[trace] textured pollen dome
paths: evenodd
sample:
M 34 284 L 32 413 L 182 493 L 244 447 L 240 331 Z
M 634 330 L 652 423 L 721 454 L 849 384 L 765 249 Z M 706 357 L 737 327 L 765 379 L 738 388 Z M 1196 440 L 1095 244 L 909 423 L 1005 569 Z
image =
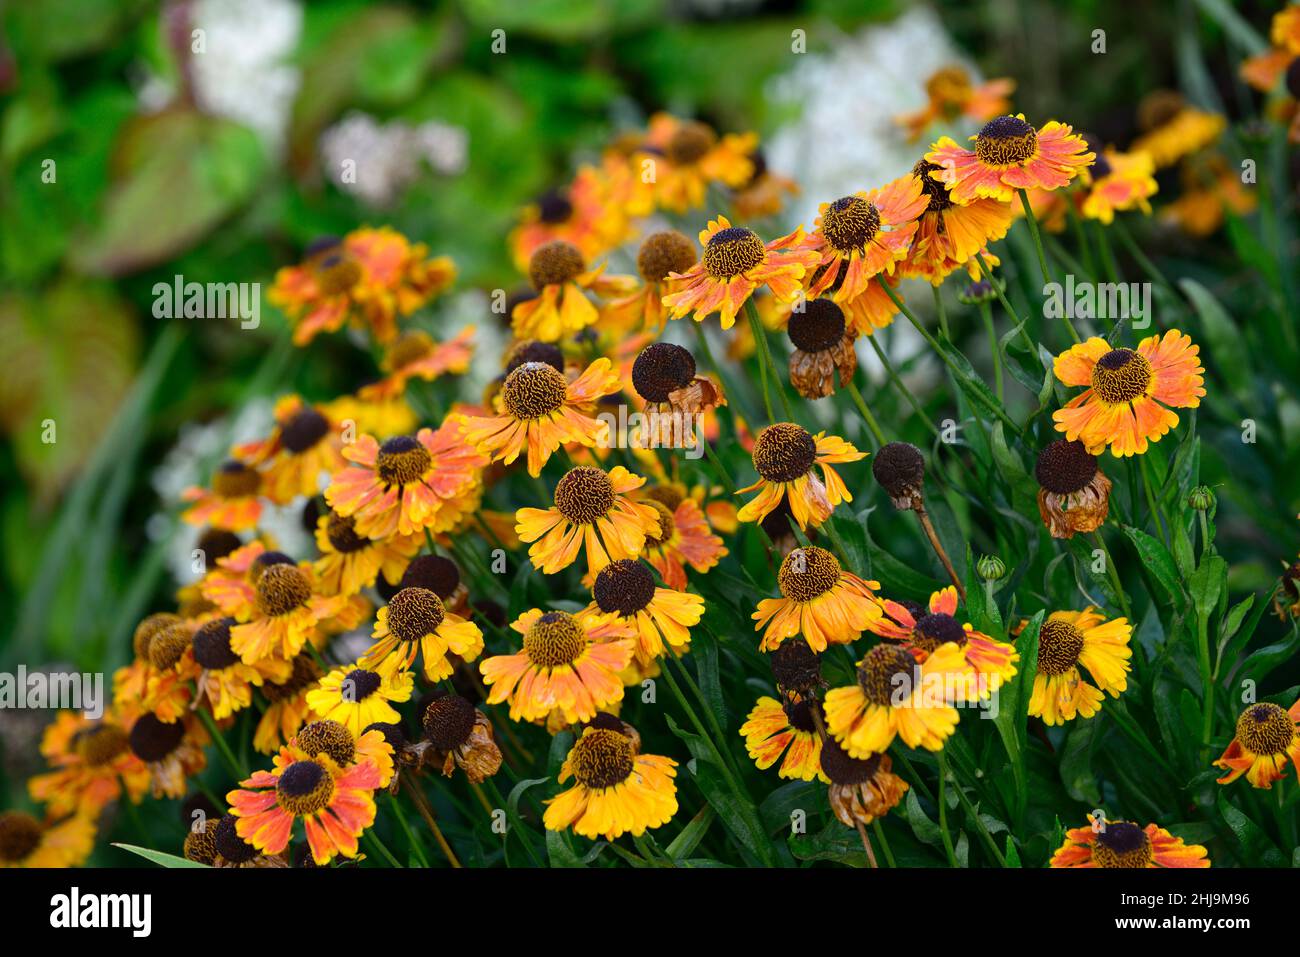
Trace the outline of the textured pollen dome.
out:
M 1087 451 L 1082 442 L 1060 439 L 1050 443 L 1040 452 L 1035 468 L 1035 477 L 1041 487 L 1052 493 L 1061 494 L 1072 494 L 1080 491 L 1090 484 L 1097 473 L 1097 459 Z
M 378 731 L 384 738 L 386 743 L 397 753 L 407 746 L 408 740 L 404 729 L 401 724 L 396 723 L 374 722 L 362 729 L 362 736 L 372 731 Z
M 527 362 L 517 367 L 507 375 L 501 389 L 502 402 L 510 415 L 519 420 L 529 420 L 541 418 L 559 410 L 563 406 L 568 394 L 568 381 L 562 372 L 543 362 Z
M 111 762 L 128 749 L 129 744 L 128 735 L 120 726 L 106 721 L 76 732 L 73 739 L 77 754 L 90 766 L 102 766 Z
M 1121 348 L 1110 351 L 1101 357 L 1093 368 L 1091 382 L 1093 389 L 1104 402 L 1114 405 L 1128 403 L 1145 394 L 1152 378 L 1152 369 L 1148 359 L 1135 351 Z
M 638 254 L 638 271 L 646 282 L 661 282 L 671 273 L 684 274 L 697 262 L 696 245 L 686 236 L 674 229 L 651 234 L 642 244 Z
M 341 767 L 345 767 L 353 762 L 356 753 L 355 744 L 350 731 L 340 723 L 332 720 L 322 719 L 306 724 L 297 734 L 296 741 L 299 748 L 310 756 L 326 754 Z
M 634 388 L 645 401 L 658 403 L 667 402 L 672 393 L 690 384 L 696 375 L 696 363 L 692 354 L 682 346 L 664 342 L 657 342 L 642 350 L 634 361 L 631 375 Z
M 159 671 L 172 668 L 179 662 L 192 640 L 192 632 L 189 625 L 182 621 L 178 621 L 155 634 L 148 647 L 148 662 Z
M 874 204 L 859 196 L 846 196 L 831 202 L 822 215 L 821 232 L 826 241 L 838 252 L 845 253 L 863 250 L 877 235 L 881 226 L 880 212 Z
M 575 776 L 579 782 L 591 789 L 610 787 L 623 782 L 632 774 L 634 767 L 634 757 L 629 739 L 617 731 L 598 728 L 584 733 L 574 745 L 569 757 Z
M 276 788 L 278 802 L 283 809 L 297 816 L 307 815 L 326 807 L 333 795 L 334 787 L 333 779 L 323 766 L 313 760 L 293 762 L 281 772 Z
M 419 480 L 432 466 L 431 455 L 415 436 L 403 435 L 388 439 L 379 448 L 376 464 L 377 475 L 387 484 L 403 486 Z
M 230 646 L 231 635 L 230 630 L 237 622 L 233 617 L 224 617 L 206 622 L 195 631 L 192 639 L 193 655 L 195 660 L 202 668 L 210 670 L 221 670 L 235 664 L 239 659 Z
M 129 747 L 136 756 L 147 763 L 161 761 L 173 752 L 180 745 L 185 733 L 184 722 L 165 723 L 151 713 L 145 713 L 136 720 L 129 734 Z
M 466 742 L 473 730 L 476 719 L 476 709 L 470 701 L 458 695 L 449 693 L 436 698 L 427 706 L 422 719 L 422 725 L 426 736 L 435 747 L 443 751 L 453 750 Z
M 761 240 L 753 231 L 743 227 L 732 226 L 719 230 L 709 240 L 704 250 L 703 261 L 708 275 L 720 279 L 730 279 L 761 264 L 766 259 L 766 248 Z
M 632 559 L 623 559 L 610 562 L 596 576 L 593 588 L 593 597 L 602 612 L 631 616 L 647 607 L 654 596 L 656 587 L 653 576 L 648 567 L 639 561 Z
M 763 430 L 756 439 L 752 455 L 753 465 L 760 476 L 770 482 L 791 482 L 807 474 L 813 467 L 816 457 L 815 441 L 809 431 L 794 423 L 785 422 L 772 425 Z
M 930 163 L 923 159 L 915 164 L 911 173 L 920 180 L 923 191 L 929 199 L 928 212 L 940 212 L 954 206 L 949 194 L 949 188 L 943 183 L 932 177 L 931 173 L 944 169 L 937 164 Z
M 907 692 L 907 686 L 896 684 L 896 677 L 906 675 L 910 681 L 917 664 L 916 659 L 900 646 L 881 644 L 871 649 L 859 664 L 857 670 L 858 684 L 869 702 L 884 706 L 892 705 L 895 691 Z
M 355 703 L 363 701 L 378 690 L 382 684 L 382 678 L 377 672 L 362 668 L 354 668 L 345 675 L 344 682 L 345 700 L 349 700 Z
M 989 122 L 978 134 L 975 145 L 976 156 L 983 163 L 990 166 L 1003 166 L 1020 164 L 1032 157 L 1037 147 L 1037 135 L 1033 127 L 1020 118 L 1008 115 L 999 117 Z
M 1084 643 L 1083 634 L 1072 624 L 1058 619 L 1049 619 L 1042 624 L 1039 635 L 1039 644 L 1037 668 L 1040 673 L 1050 675 L 1059 675 L 1064 674 L 1077 665 Z
M 830 299 L 820 298 L 805 302 L 803 311 L 797 310 L 792 311 L 787 328 L 787 335 L 796 348 L 808 353 L 826 352 L 840 343 L 845 334 L 846 324 L 842 309 Z
M 821 656 L 810 647 L 804 638 L 796 636 L 785 640 L 771 652 L 769 661 L 773 675 L 779 687 L 786 690 L 805 693 L 821 685 Z
M 213 475 L 212 484 L 213 491 L 222 498 L 235 498 L 256 495 L 260 488 L 261 478 L 257 471 L 241 462 L 229 460 L 221 465 Z
M 924 458 L 916 446 L 903 442 L 891 442 L 884 445 L 871 460 L 873 478 L 894 498 L 903 498 L 920 489 L 924 482 L 925 468 Z
M 913 643 L 930 653 L 945 643 L 954 643 L 964 647 L 967 641 L 967 634 L 961 623 L 950 615 L 943 613 L 926 613 L 917 618 L 913 638 Z
M 226 814 L 216 823 L 213 841 L 217 853 L 227 862 L 234 864 L 246 863 L 259 855 L 257 849 L 239 837 L 236 827 L 236 818 L 230 814 Z
M 1097 834 L 1093 852 L 1093 861 L 1097 866 L 1105 868 L 1145 868 L 1152 860 L 1152 850 L 1149 838 L 1143 829 L 1130 822 L 1117 821 L 1106 823 Z
M 436 631 L 445 619 L 445 607 L 438 595 L 429 589 L 417 586 L 403 588 L 394 595 L 388 606 L 387 624 L 390 632 L 401 642 L 415 642 Z
M 580 623 L 572 616 L 564 612 L 552 611 L 543 614 L 530 626 L 523 640 L 524 651 L 533 663 L 542 667 L 552 668 L 570 664 L 583 652 L 587 642 L 586 632 Z
M 657 532 L 647 532 L 645 540 L 645 548 L 650 549 L 660 546 L 671 538 L 675 529 L 675 520 L 674 513 L 661 501 L 654 499 L 650 499 L 644 502 L 656 511 L 659 521 Z
M 880 767 L 881 755 L 875 754 L 864 760 L 852 758 L 833 738 L 828 737 L 823 743 L 821 754 L 821 768 L 835 785 L 852 786 L 864 783 L 872 778 Z
M 584 272 L 586 265 L 581 251 L 571 243 L 561 240 L 553 240 L 538 247 L 531 256 L 529 267 L 530 281 L 539 292 L 549 285 L 562 285 L 571 281 Z
M 43 832 L 40 823 L 31 815 L 17 811 L 0 811 L 0 862 L 13 863 L 21 862 L 40 846 Z
M 182 619 L 177 614 L 164 612 L 152 614 L 142 620 L 135 630 L 133 637 L 133 650 L 136 657 L 143 660 L 147 658 L 150 645 L 154 637 L 169 627 L 180 623 Z
M 778 572 L 778 585 L 784 597 L 797 602 L 808 602 L 828 592 L 838 583 L 841 573 L 840 563 L 831 552 L 815 545 L 795 549 L 785 556 Z
M 1247 751 L 1259 755 L 1274 755 L 1284 753 L 1288 750 L 1296 734 L 1295 723 L 1283 708 L 1275 704 L 1264 702 L 1249 707 L 1240 715 L 1236 727 L 1236 738 Z
M 296 565 L 294 559 L 283 552 L 271 550 L 262 553 L 255 558 L 249 572 L 250 580 L 255 584 L 259 581 L 263 573 L 267 568 L 277 565 Z
M 433 592 L 445 601 L 455 593 L 461 581 L 459 569 L 451 559 L 435 555 L 421 555 L 411 561 L 401 579 L 401 587 L 420 587 Z
M 264 615 L 270 617 L 283 615 L 303 606 L 312 598 L 311 584 L 304 572 L 295 565 L 277 564 L 266 568 L 258 579 L 256 603 L 259 611 Z
M 207 819 L 198 830 L 192 828 L 188 829 L 183 845 L 183 856 L 188 860 L 211 866 L 215 861 L 217 852 L 215 837 L 215 832 L 219 821 L 214 819 Z
M 601 469 L 588 466 L 579 466 L 566 473 L 557 484 L 554 495 L 555 506 L 566 519 L 575 524 L 589 524 L 606 515 L 614 505 L 615 493 L 608 475 Z
M 294 453 L 301 453 L 313 447 L 329 433 L 329 424 L 326 418 L 314 408 L 307 406 L 295 413 L 281 428 L 281 440 L 285 448 Z

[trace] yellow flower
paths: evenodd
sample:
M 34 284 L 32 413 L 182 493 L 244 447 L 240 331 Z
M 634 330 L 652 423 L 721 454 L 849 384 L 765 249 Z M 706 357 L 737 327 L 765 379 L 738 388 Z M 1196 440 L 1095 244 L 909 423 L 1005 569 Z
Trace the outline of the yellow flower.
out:
M 1080 612 L 1067 611 L 1051 613 L 1040 628 L 1036 674 L 1027 713 L 1042 718 L 1045 724 L 1054 725 L 1073 719 L 1078 715 L 1088 719 L 1097 713 L 1106 692 L 1115 698 L 1126 689 L 1132 651 L 1129 645 L 1132 629 L 1127 620 L 1122 618 L 1109 621 L 1091 606 Z M 1096 685 L 1091 684 L 1081 675 L 1080 666 L 1086 669 Z
M 560 830 L 570 827 L 578 834 L 590 838 L 602 837 L 613 840 L 626 832 L 638 836 L 671 820 L 678 808 L 674 781 L 676 762 L 666 757 L 636 753 L 630 739 L 616 730 L 591 727 L 575 742 L 560 771 L 559 783 L 575 777 L 575 785 L 548 800 L 543 821 L 547 830 Z

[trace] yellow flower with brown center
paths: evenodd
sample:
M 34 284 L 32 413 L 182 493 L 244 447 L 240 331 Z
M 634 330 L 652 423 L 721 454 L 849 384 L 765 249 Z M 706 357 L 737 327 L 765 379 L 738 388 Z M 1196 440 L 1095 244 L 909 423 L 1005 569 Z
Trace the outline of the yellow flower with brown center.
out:
M 1129 644 L 1133 628 L 1124 617 L 1108 621 L 1095 609 L 1090 606 L 1081 612 L 1053 612 L 1041 625 L 1038 641 L 1037 669 L 1028 709 L 1029 715 L 1040 716 L 1046 725 L 1060 724 L 1079 716 L 1088 718 L 1098 713 L 1106 692 L 1115 698 L 1126 689 L 1132 651 Z M 1082 665 L 1096 684 L 1089 684 L 1080 671 Z
M 1149 155 L 1141 152 L 1121 152 L 1113 150 L 1101 151 L 1085 175 L 1087 185 L 1077 200 L 1082 216 L 1109 225 L 1113 220 L 1116 212 L 1138 209 L 1146 215 L 1151 215 L 1150 197 L 1156 194 L 1158 187 L 1153 175 L 1154 165 Z
M 866 581 L 844 570 L 831 552 L 815 545 L 793 549 L 783 560 L 777 576 L 781 599 L 761 599 L 752 617 L 756 621 L 755 630 L 765 630 L 759 650 L 771 651 L 796 634 L 802 635 L 814 652 L 823 652 L 829 644 L 846 644 L 854 640 L 881 615 L 874 591 L 880 586 L 878 582 Z
M 250 621 L 231 627 L 231 647 L 247 665 L 254 665 L 267 657 L 289 660 L 295 657 L 307 642 L 322 637 L 319 629 L 324 621 L 348 613 L 350 603 L 345 596 L 324 596 L 317 594 L 311 566 L 283 563 L 266 566 L 256 581 L 254 611 Z
M 640 177 L 653 163 L 653 199 L 662 208 L 679 215 L 704 205 L 709 184 L 719 184 L 732 188 L 740 187 L 752 178 L 754 167 L 751 156 L 757 144 L 757 136 L 753 133 L 719 135 L 711 127 L 699 121 L 679 119 L 664 112 L 651 117 L 648 130 L 640 151 L 633 156 L 633 172 Z
M 251 705 L 253 686 L 260 687 L 266 682 L 284 682 L 293 671 L 290 662 L 274 657 L 263 658 L 254 665 L 245 665 L 231 646 L 231 629 L 238 624 L 235 618 L 226 616 L 209 620 L 194 631 L 192 639 L 192 657 L 201 672 L 195 677 L 196 693 L 193 708 L 204 707 L 219 721 Z
M 181 493 L 184 501 L 195 503 L 182 514 L 182 518 L 190 524 L 234 532 L 249 530 L 256 526 L 261 516 L 263 483 L 261 474 L 249 465 L 236 460 L 228 460 L 213 473 L 210 490 L 192 486 Z
M 150 786 L 150 773 L 145 764 L 130 751 L 128 733 L 116 714 L 108 710 L 98 721 L 70 711 L 61 711 L 43 733 L 40 749 L 52 771 L 34 776 L 28 780 L 28 791 L 32 799 L 46 804 L 49 812 L 57 818 L 78 813 L 94 820 L 108 804 L 124 797 L 138 805 Z
M 276 503 L 286 504 L 300 496 L 310 497 L 319 493 L 323 474 L 335 472 L 345 465 L 342 453 L 342 435 L 338 424 L 332 421 L 322 407 L 307 404 L 297 395 L 289 395 L 277 401 L 274 414 L 275 426 L 267 438 L 238 445 L 231 451 L 235 458 L 260 470 L 263 478 L 262 493 Z
M 610 425 L 591 416 L 596 404 L 602 397 L 617 393 L 621 385 L 609 359 L 602 357 L 595 360 L 582 375 L 570 382 L 562 372 L 546 362 L 530 361 L 520 364 L 507 374 L 498 396 L 499 414 L 483 417 L 466 417 L 462 423 L 464 439 L 494 461 L 512 464 L 526 448 L 528 473 L 536 478 L 553 453 L 563 445 L 576 443 L 586 447 L 608 446 Z
M 982 276 L 976 257 L 982 255 L 991 268 L 999 260 L 987 250 L 988 244 L 1006 237 L 1014 217 L 1010 204 L 994 198 L 975 198 L 960 206 L 951 198 L 949 185 L 934 175 L 942 172 L 942 167 L 923 159 L 915 164 L 912 173 L 920 182 L 929 203 L 919 217 L 916 230 L 906 255 L 899 265 L 899 274 L 906 278 L 923 278 L 937 286 L 948 276 L 964 266 L 974 281 Z
M 551 509 L 523 508 L 516 511 L 516 529 L 521 541 L 532 544 L 529 550 L 530 559 L 544 574 L 552 574 L 572 564 L 585 548 L 589 574 L 593 575 L 611 561 L 635 557 L 641 552 L 647 536 L 660 532 L 659 514 L 650 506 L 633 500 L 627 494 L 643 485 L 645 480 L 618 465 L 608 472 L 592 466 L 579 466 L 568 471 L 557 484 Z
M 766 696 L 759 698 L 738 733 L 745 739 L 747 752 L 760 770 L 768 769 L 784 756 L 778 773 L 781 778 L 809 781 L 819 777 L 824 783 L 831 783 L 821 767 L 822 743 L 812 712 L 813 708 L 821 709 L 821 704 L 816 698 L 791 695 L 779 700 Z
M 1147 95 L 1138 106 L 1138 124 L 1145 132 L 1130 144 L 1130 153 L 1148 155 L 1156 169 L 1163 169 L 1214 144 L 1227 126 L 1226 118 L 1220 114 L 1205 111 L 1186 103 L 1181 94 L 1167 90 L 1157 90 Z
M 1131 822 L 1094 820 L 1090 815 L 1090 826 L 1067 830 L 1064 844 L 1054 854 L 1049 864 L 1052 868 L 1207 868 L 1212 865 L 1203 846 L 1188 844 L 1152 823 L 1143 828 Z
M 343 516 L 332 510 L 318 518 L 314 537 L 322 556 L 312 563 L 319 589 L 325 595 L 354 595 L 375 584 L 381 572 L 387 582 L 399 582 L 412 559 L 419 552 L 423 536 L 394 534 L 385 538 L 371 538 L 357 534 L 355 516 Z
M 375 642 L 358 663 L 364 668 L 385 671 L 410 669 L 418 655 L 422 656 L 424 676 L 431 682 L 450 677 L 454 669 L 450 655 L 467 662 L 476 659 L 483 651 L 483 635 L 476 624 L 448 611 L 439 596 L 429 589 L 413 586 L 399 590 L 387 605 L 378 610 L 373 635 Z
M 413 690 L 414 676 L 410 671 L 379 667 L 370 670 L 358 664 L 335 669 L 322 678 L 317 687 L 307 693 L 307 704 L 316 716 L 343 725 L 355 739 L 371 724 L 400 722 L 401 717 L 392 704 L 409 700 Z
M 1258 702 L 1247 707 L 1238 718 L 1232 742 L 1214 764 L 1227 773 L 1217 781 L 1221 784 L 1231 783 L 1245 774 L 1252 787 L 1271 789 L 1273 782 L 1284 778 L 1286 765 L 1289 760 L 1300 780 L 1300 700 L 1288 710 L 1269 702 Z
M 832 465 L 859 461 L 867 456 L 839 437 L 818 433 L 815 437 L 800 425 L 786 422 L 772 425 L 764 429 L 756 439 L 751 459 L 760 479 L 738 492 L 743 493 L 759 489 L 760 493 L 740 510 L 737 517 L 741 522 L 760 522 L 784 500 L 788 500 L 793 517 L 801 529 L 819 526 L 829 518 L 835 506 L 852 500 L 852 496 Z M 815 473 L 816 466 L 821 466 L 822 478 Z
M 519 653 L 489 657 L 479 664 L 484 683 L 490 687 L 489 705 L 509 701 L 512 720 L 537 721 L 547 719 L 554 712 L 568 723 L 587 721 L 600 710 L 623 699 L 623 684 L 618 675 L 631 662 L 635 649 L 629 626 L 583 612 L 575 616 L 564 612 L 533 609 L 521 616 L 510 626 L 524 637 Z
M 720 216 L 698 235 L 704 250 L 701 260 L 685 272 L 669 274 L 671 292 L 663 297 L 663 304 L 669 308 L 671 318 L 678 319 L 690 314 L 700 322 L 717 311 L 722 329 L 730 329 L 743 305 L 761 287 L 766 285 L 780 302 L 789 302 L 799 294 L 803 276 L 814 267 L 819 258 L 815 251 L 801 248 L 805 238 L 802 228 L 787 236 L 766 244 L 750 229 L 732 225 L 726 217 Z
M 1067 125 L 1052 121 L 1037 130 L 1025 120 L 1023 114 L 1000 116 L 990 121 L 972 138 L 974 149 L 964 149 L 948 137 L 941 137 L 923 158 L 939 168 L 928 173 L 931 177 L 948 186 L 951 200 L 959 205 L 966 205 L 979 198 L 989 198 L 1007 202 L 1013 199 L 1017 190 L 1039 189 L 1049 191 L 1065 187 L 1095 159 L 1084 140 Z
M 686 564 L 701 574 L 715 567 L 728 552 L 721 538 L 714 534 L 708 518 L 698 502 L 677 485 L 667 484 L 646 489 L 643 501 L 657 512 L 658 522 L 655 530 L 647 532 L 642 557 L 654 567 L 668 587 L 681 591 L 687 587 Z
M 132 753 L 147 766 L 150 774 L 150 788 L 153 797 L 178 799 L 186 795 L 189 779 L 201 773 L 206 766 L 205 748 L 209 740 L 206 732 L 196 719 L 189 715 L 180 720 L 165 722 L 147 711 L 133 722 L 128 735 L 128 745 Z
M 548 801 L 543 821 L 547 830 L 560 830 L 571 827 L 580 836 L 613 840 L 626 832 L 638 836 L 671 820 L 678 808 L 674 781 L 676 762 L 666 757 L 636 753 L 628 737 L 618 731 L 600 727 L 588 727 L 573 745 L 561 769 L 558 780 L 562 784 L 572 776 L 576 784 Z
M 855 685 L 831 689 L 827 694 L 824 706 L 827 730 L 852 757 L 863 760 L 882 752 L 898 737 L 909 747 L 939 751 L 957 726 L 959 713 L 948 701 L 946 676 L 961 673 L 966 666 L 962 649 L 956 643 L 948 642 L 936 648 L 921 663 L 905 648 L 889 643 L 874 646 L 857 664 Z
M 58 822 L 42 821 L 22 811 L 8 810 L 0 813 L 0 868 L 57 868 L 78 867 L 85 863 L 93 848 L 95 825 L 93 818 L 79 814 L 74 814 Z
M 1082 442 L 1061 439 L 1051 442 L 1040 453 L 1034 470 L 1039 487 L 1037 498 L 1040 515 L 1053 538 L 1069 539 L 1075 534 L 1095 531 L 1107 519 L 1112 482 L 1099 470 L 1096 457 L 1088 451 Z
M 1142 340 L 1136 350 L 1112 347 L 1107 341 L 1096 336 L 1075 345 L 1057 357 L 1054 364 L 1055 377 L 1064 385 L 1089 387 L 1052 414 L 1057 430 L 1066 434 L 1066 439 L 1081 441 L 1090 453 L 1096 454 L 1108 446 L 1116 458 L 1142 453 L 1180 422 L 1173 408 L 1196 408 L 1206 393 L 1198 346 L 1178 330 L 1171 330 Z
M 1010 107 L 1010 96 L 1016 85 L 1014 80 L 1004 78 L 992 80 L 976 85 L 966 68 L 956 65 L 948 65 L 937 70 L 926 79 L 927 104 L 922 110 L 896 117 L 896 122 L 906 130 L 909 142 L 919 139 L 930 125 L 939 121 L 952 123 L 963 117 L 984 122 L 1006 112 Z
M 657 586 L 649 566 L 635 559 L 621 559 L 609 563 L 596 574 L 592 591 L 594 601 L 584 610 L 586 614 L 624 626 L 637 636 L 635 655 L 642 668 L 647 668 L 670 648 L 674 656 L 687 653 L 690 642 L 690 628 L 699 623 L 704 611 L 704 599 L 696 595 Z
M 636 283 L 632 276 L 604 276 L 604 264 L 590 271 L 582 251 L 572 244 L 561 240 L 553 240 L 537 248 L 531 255 L 528 272 L 530 281 L 538 295 L 515 305 L 512 314 L 514 332 L 517 337 L 552 343 L 573 335 L 598 321 L 599 311 L 586 294 L 587 290 L 601 297 L 620 296 L 630 292 Z

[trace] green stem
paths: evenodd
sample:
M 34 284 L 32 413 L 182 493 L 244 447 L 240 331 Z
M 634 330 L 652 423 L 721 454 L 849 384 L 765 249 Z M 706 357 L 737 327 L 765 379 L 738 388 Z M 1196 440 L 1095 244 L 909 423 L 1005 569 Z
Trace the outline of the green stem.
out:
M 1017 328 L 1030 354 L 1036 356 L 1037 348 L 1015 310 L 1011 305 L 1002 289 L 994 277 L 991 269 L 982 253 L 976 253 L 976 259 L 984 279 L 988 282 L 999 302 Z
M 212 716 L 202 708 L 197 708 L 195 712 L 211 737 L 228 768 L 235 777 L 236 783 L 241 782 L 250 776 L 248 770 L 241 765 L 234 755 Z
M 987 300 L 982 300 L 978 307 L 986 330 L 994 373 L 996 394 L 1000 402 L 1004 397 L 1004 383 L 1000 349 L 992 315 L 992 311 Z
M 403 866 L 395 857 L 373 830 L 369 830 L 363 834 L 363 840 L 368 842 L 378 851 L 379 855 L 387 861 L 391 867 L 403 869 Z
M 794 421 L 794 414 L 781 379 L 780 372 L 775 362 L 765 330 L 758 315 L 756 307 L 751 297 L 745 301 L 745 307 L 758 348 L 771 376 L 774 387 L 781 401 L 787 421 Z
M 759 366 L 761 386 L 766 416 L 769 424 L 777 422 L 773 409 L 768 378 L 768 364 L 766 354 L 766 342 L 760 320 L 758 319 L 756 309 L 747 298 L 745 305 L 745 309 L 755 343 Z
M 896 867 L 895 860 L 883 827 L 879 818 L 876 818 L 872 823 L 873 829 L 887 864 L 891 869 Z
M 950 867 L 956 868 L 958 865 L 950 835 L 948 831 L 947 820 L 946 790 L 947 784 L 947 764 L 945 755 L 942 750 L 937 753 L 939 779 L 937 800 L 939 817 L 939 826 L 943 845 Z
M 850 380 L 847 385 L 847 389 L 853 401 L 877 443 L 877 447 L 886 445 L 886 438 L 880 426 L 864 400 L 854 381 Z
M 892 363 L 874 335 L 869 335 L 867 338 L 887 374 L 890 381 L 903 396 L 917 416 L 922 420 L 930 431 L 937 436 L 939 432 L 937 427 L 924 411 L 915 397 L 902 381 L 894 369 Z
M 941 330 L 945 339 L 951 342 L 952 341 L 948 324 L 946 310 L 941 293 L 941 286 L 931 285 L 936 311 Z
M 394 795 L 390 793 L 389 800 L 400 827 L 407 839 L 409 848 L 419 861 L 423 868 L 429 868 L 430 864 L 425 854 L 424 849 L 411 828 L 400 803 Z
M 1104 540 L 1098 531 L 1092 533 L 1092 538 L 1097 547 L 1103 552 L 1108 575 L 1119 602 L 1120 607 L 1131 626 L 1136 628 L 1137 623 L 1134 619 L 1133 614 L 1128 602 L 1113 558 Z

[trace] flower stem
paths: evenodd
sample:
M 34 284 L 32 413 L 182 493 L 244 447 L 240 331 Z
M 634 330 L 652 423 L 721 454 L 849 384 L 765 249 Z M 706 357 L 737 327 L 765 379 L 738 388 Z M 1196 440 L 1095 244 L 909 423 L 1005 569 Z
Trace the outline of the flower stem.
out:
M 211 714 L 202 708 L 197 708 L 195 711 L 217 748 L 228 768 L 235 777 L 236 784 L 249 777 L 249 771 L 241 765 L 234 755 Z
M 939 433 L 937 427 L 924 411 L 909 389 L 904 385 L 894 369 L 892 363 L 874 335 L 867 336 L 867 338 L 893 385 L 904 397 L 912 409 L 914 414 L 920 418 L 931 432 L 938 436 Z
M 967 600 L 964 584 L 958 575 L 941 542 L 925 508 L 923 501 L 917 496 L 912 507 L 919 519 L 924 532 L 932 547 L 939 558 L 958 593 L 963 603 Z
M 941 330 L 945 339 L 952 342 L 948 323 L 946 310 L 941 293 L 941 286 L 937 286 L 931 285 L 936 311 Z
M 453 868 L 458 868 L 462 866 L 438 825 L 426 797 L 418 785 L 414 782 L 403 772 L 398 772 L 401 776 L 401 782 L 411 796 L 419 813 L 430 830 L 443 853 Z
M 1015 310 L 1007 299 L 1004 292 L 995 280 L 991 269 L 982 253 L 977 253 L 976 258 L 984 280 L 988 282 L 995 295 L 1013 323 L 1017 326 L 1027 348 L 1031 355 L 1037 355 L 1037 349 L 1027 330 Z
M 879 866 L 863 822 L 855 817 L 854 822 L 871 868 L 876 870 Z M 827 746 L 828 736 L 825 728 L 820 706 L 814 700 L 814 707 L 809 709 L 823 748 Z
M 429 868 L 430 864 L 421 843 L 414 833 L 401 806 L 395 795 L 389 793 L 389 800 L 400 827 L 407 838 L 409 848 L 419 861 L 422 867 Z
M 948 771 L 945 753 L 941 750 L 937 753 L 938 769 L 938 794 L 937 799 L 939 819 L 939 825 L 943 846 L 951 868 L 958 866 L 951 838 L 948 831 L 947 818 L 946 792 Z
M 767 392 L 768 369 L 773 381 L 773 385 L 780 398 L 787 421 L 794 421 L 794 415 L 780 378 L 780 374 L 771 352 L 766 333 L 751 297 L 745 300 L 745 308 L 761 359 L 765 364 L 765 370 L 763 374 L 765 400 L 768 404 L 769 420 L 775 422 Z
M 987 301 L 981 301 L 978 306 L 987 334 L 990 352 L 994 370 L 995 384 L 995 392 L 1000 402 L 1004 397 L 1004 383 L 1000 349 L 992 316 L 992 311 Z
M 886 444 L 886 438 L 880 426 L 864 400 L 855 382 L 850 379 L 847 385 L 847 389 L 853 401 L 872 434 L 878 447 Z

